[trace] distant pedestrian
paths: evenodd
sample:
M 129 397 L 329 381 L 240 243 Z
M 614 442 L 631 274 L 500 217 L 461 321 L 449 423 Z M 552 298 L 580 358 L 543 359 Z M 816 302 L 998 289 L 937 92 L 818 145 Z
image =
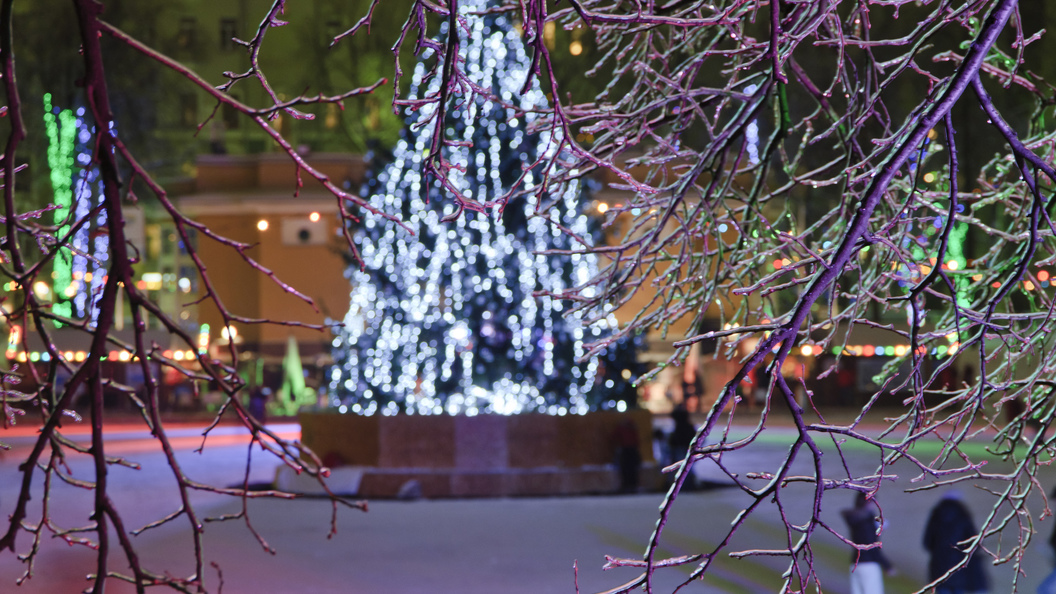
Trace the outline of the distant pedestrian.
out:
M 1056 594 L 1056 570 L 1054 568 L 1038 588 L 1037 594 Z M 1056 529 L 1054 529 L 1050 535 L 1049 544 L 1053 551 L 1053 561 L 1056 562 Z M 1056 498 L 1056 490 L 1055 489 L 1049 498 Z
M 671 415 L 674 421 L 674 428 L 668 439 L 673 461 L 677 462 L 686 459 L 696 435 L 696 429 L 690 419 L 689 413 L 684 406 L 678 406 L 672 411 Z M 691 469 L 684 484 L 690 490 L 697 488 L 695 476 Z
M 855 549 L 852 554 L 850 575 L 851 581 L 851 594 L 884 594 L 883 573 L 893 573 L 892 565 L 879 546 L 865 550 Z M 863 492 L 857 492 L 854 507 L 843 510 L 841 514 L 849 527 L 851 541 L 857 545 L 871 545 L 879 542 L 880 522 L 877 508 L 874 502 L 870 501 Z
M 965 559 L 964 542 L 979 534 L 959 492 L 951 490 L 944 494 L 932 510 L 925 528 L 923 545 L 930 552 L 929 573 L 929 581 L 936 581 Z M 988 587 L 988 577 L 978 556 L 973 554 L 965 565 L 953 573 L 943 582 L 936 586 L 935 594 L 963 594 L 969 592 L 985 591 Z
M 666 433 L 660 428 L 654 428 L 652 435 L 652 446 L 654 458 L 664 467 L 669 466 L 672 462 Z
M 770 390 L 770 386 L 772 379 L 772 370 L 769 364 L 760 363 L 756 368 L 754 392 L 754 397 L 755 403 L 761 407 L 765 407 L 768 394 Z
M 613 438 L 620 475 L 620 491 L 625 492 L 637 492 L 639 485 L 639 476 L 641 463 L 640 444 L 637 426 L 632 419 L 626 418 L 614 429 Z
M 682 385 L 683 391 L 683 403 L 688 412 L 695 412 L 699 410 L 700 404 L 704 389 L 700 375 L 698 371 L 691 368 L 687 368 L 683 375 Z
M 261 423 L 264 423 L 266 419 L 266 405 L 268 397 L 270 393 L 270 389 L 260 386 L 256 386 L 250 391 L 248 407 L 249 415 Z

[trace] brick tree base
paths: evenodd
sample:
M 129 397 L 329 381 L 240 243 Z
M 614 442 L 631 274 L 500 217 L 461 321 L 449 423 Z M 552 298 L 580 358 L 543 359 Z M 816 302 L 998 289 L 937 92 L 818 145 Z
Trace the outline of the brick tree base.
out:
M 655 487 L 659 477 L 652 451 L 652 420 L 649 411 L 638 410 L 623 413 L 601 412 L 560 417 L 539 414 L 458 416 L 364 416 L 318 412 L 300 413 L 302 441 L 333 469 L 331 485 L 335 491 L 367 497 L 395 497 L 408 481 L 417 481 L 423 497 L 473 497 L 566 495 L 616 492 L 619 488 L 614 435 L 618 426 L 629 419 L 637 430 L 642 463 L 641 486 L 648 489 Z M 280 473 L 279 486 L 296 491 L 314 491 L 310 482 Z

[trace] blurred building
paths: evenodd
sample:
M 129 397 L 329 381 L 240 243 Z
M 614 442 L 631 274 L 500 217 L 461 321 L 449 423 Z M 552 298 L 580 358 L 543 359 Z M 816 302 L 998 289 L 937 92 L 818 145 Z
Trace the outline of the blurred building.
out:
M 203 336 L 207 333 L 209 353 L 218 359 L 228 357 L 226 346 L 233 339 L 244 357 L 264 364 L 266 373 L 276 372 L 291 336 L 296 340 L 302 361 L 312 374 L 329 362 L 330 331 L 316 328 L 343 317 L 348 305 L 349 287 L 343 273 L 352 256 L 341 230 L 337 199 L 318 182 L 302 174 L 303 187 L 295 192 L 298 175 L 288 155 L 262 154 L 244 156 L 209 155 L 199 158 L 194 191 L 179 198 L 180 210 L 210 230 L 210 234 L 199 233 L 196 250 L 209 275 L 209 284 L 197 280 L 192 298 L 197 301 L 197 323 Z M 365 170 L 360 155 L 312 154 L 307 160 L 341 186 L 357 188 Z M 213 293 L 231 317 L 226 318 L 210 298 Z

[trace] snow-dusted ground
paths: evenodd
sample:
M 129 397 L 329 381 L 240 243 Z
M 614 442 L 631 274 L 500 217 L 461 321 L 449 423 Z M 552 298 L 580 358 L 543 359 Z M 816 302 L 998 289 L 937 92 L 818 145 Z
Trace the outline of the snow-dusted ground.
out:
M 237 521 L 205 525 L 206 560 L 217 562 L 223 573 L 223 592 L 230 594 L 313 593 L 515 593 L 576 592 L 576 563 L 580 592 L 601 592 L 635 577 L 635 569 L 601 570 L 606 555 L 639 557 L 656 521 L 660 493 L 622 496 L 414 501 L 371 501 L 369 513 L 339 509 L 336 536 L 327 539 L 331 505 L 318 499 L 250 502 L 252 523 L 278 551 L 275 557 L 262 550 L 244 524 Z M 114 497 L 132 527 L 173 511 L 178 504 L 171 475 L 146 434 L 116 431 L 107 438 L 112 449 L 142 464 L 141 471 L 115 467 L 110 474 Z M 899 481 L 888 484 L 879 499 L 888 522 L 883 547 L 900 572 L 887 580 L 887 592 L 910 592 L 924 584 L 927 556 L 921 545 L 921 533 L 930 508 L 941 492 L 910 496 L 903 493 L 914 473 L 903 464 Z M 683 494 L 663 540 L 663 556 L 697 552 L 721 539 L 748 496 L 734 489 L 720 489 Z M 0 554 L 0 592 L 60 593 L 80 591 L 93 567 L 93 552 L 48 538 L 39 556 L 34 577 L 20 588 L 13 583 L 24 567 L 8 550 Z M 224 428 L 199 455 L 197 428 L 177 429 L 180 462 L 193 478 L 222 486 L 240 482 L 246 465 L 246 447 L 238 429 Z M 776 592 L 784 562 L 778 556 L 745 559 L 722 558 L 706 582 L 691 585 L 685 592 Z M 142 561 L 151 569 L 180 575 L 192 572 L 188 521 L 181 519 L 135 538 Z M 824 592 L 846 593 L 850 550 L 830 534 L 820 533 L 814 547 Z M 778 548 L 786 541 L 774 506 L 767 506 L 739 532 L 734 544 L 744 548 Z M 726 460 L 734 470 L 759 469 L 784 455 L 792 438 L 791 430 L 779 429 L 751 451 Z M 0 515 L 8 516 L 18 487 L 17 454 L 33 437 L 0 433 L 0 440 L 17 448 L 0 459 Z M 1038 525 L 1039 538 L 1029 553 L 1020 591 L 1032 593 L 1051 568 L 1047 541 L 1055 523 L 1050 518 Z M 51 501 L 59 519 L 68 526 L 87 523 L 88 500 L 83 490 L 62 486 Z M 238 512 L 241 502 L 213 494 L 196 494 L 193 499 L 203 517 Z M 808 488 L 787 490 L 784 501 L 793 518 L 800 518 L 812 495 Z M 843 529 L 838 510 L 851 504 L 851 495 L 833 494 L 822 516 L 834 527 Z M 269 481 L 274 476 L 275 462 L 254 452 L 251 481 Z M 656 592 L 670 592 L 689 570 L 670 569 L 657 572 Z M 875 453 L 860 447 L 847 447 L 852 467 L 866 469 L 875 463 Z M 1010 591 L 1011 567 L 990 567 L 994 593 Z M 979 490 L 961 488 L 979 523 L 988 495 Z M 70 462 L 75 476 L 87 477 L 92 467 L 86 458 Z M 218 591 L 219 573 L 207 565 L 209 591 Z M 1041 476 L 1043 487 L 1051 489 L 1056 473 L 1045 467 Z M 801 453 L 795 466 L 797 474 L 808 471 L 810 459 Z M 107 592 L 132 592 L 132 587 L 114 582 Z M 833 447 L 826 448 L 826 465 L 836 464 Z M 19 553 L 28 549 L 30 539 L 24 535 L 18 541 Z M 275 426 L 284 433 L 296 432 L 296 426 Z M 1036 511 L 1043 505 L 1037 497 L 1029 502 Z M 718 476 L 713 469 L 703 469 L 705 476 Z M 986 469 L 992 471 L 1004 465 L 995 462 Z M 114 551 L 115 566 L 123 558 Z

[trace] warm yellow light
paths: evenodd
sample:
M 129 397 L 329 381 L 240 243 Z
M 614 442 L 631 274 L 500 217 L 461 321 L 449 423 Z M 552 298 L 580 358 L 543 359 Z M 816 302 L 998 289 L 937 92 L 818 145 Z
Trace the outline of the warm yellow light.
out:
M 813 354 L 813 348 L 809 345 L 803 345 L 800 350 L 802 356 L 809 356 Z
M 582 44 L 578 41 L 572 41 L 569 47 L 569 51 L 571 55 L 576 56 L 580 55 L 583 50 Z
M 608 204 L 603 202 L 600 202 L 597 207 L 597 211 L 600 213 L 606 213 L 609 208 Z
M 957 261 L 955 260 L 950 260 L 947 264 L 947 268 L 952 271 L 958 270 L 959 266 L 959 265 Z
M 976 274 L 972 276 L 972 280 L 977 282 L 982 280 L 983 279 L 983 275 L 981 274 Z
M 924 174 L 923 179 L 924 183 L 932 183 L 935 179 L 935 174 L 931 172 L 929 172 Z
M 50 293 L 50 289 L 48 285 L 43 281 L 36 281 L 33 285 L 33 292 L 38 298 L 43 299 L 47 297 Z
M 261 231 L 265 231 L 268 229 L 269 225 L 268 221 L 266 219 L 262 219 L 257 222 L 257 229 Z
M 543 27 L 543 38 L 545 46 L 549 49 L 553 49 L 555 45 L 556 33 L 556 23 L 553 21 L 547 21 Z
M 1031 281 L 1027 280 L 1022 283 L 1024 284 L 1023 285 L 1025 290 L 1030 291 L 1034 290 L 1035 286 L 1034 285 Z
M 895 356 L 901 357 L 906 354 L 908 350 L 908 346 L 904 345 L 896 345 L 895 348 Z
M 176 351 L 172 353 L 172 358 L 177 361 L 182 361 L 184 358 L 184 351 L 180 350 Z
M 87 356 L 86 352 L 82 351 L 77 351 L 74 355 L 74 360 L 78 362 L 81 362 L 85 360 Z
M 321 217 L 320 213 L 316 212 L 313 212 L 309 214 L 309 220 L 313 222 L 317 222 L 319 221 Z

